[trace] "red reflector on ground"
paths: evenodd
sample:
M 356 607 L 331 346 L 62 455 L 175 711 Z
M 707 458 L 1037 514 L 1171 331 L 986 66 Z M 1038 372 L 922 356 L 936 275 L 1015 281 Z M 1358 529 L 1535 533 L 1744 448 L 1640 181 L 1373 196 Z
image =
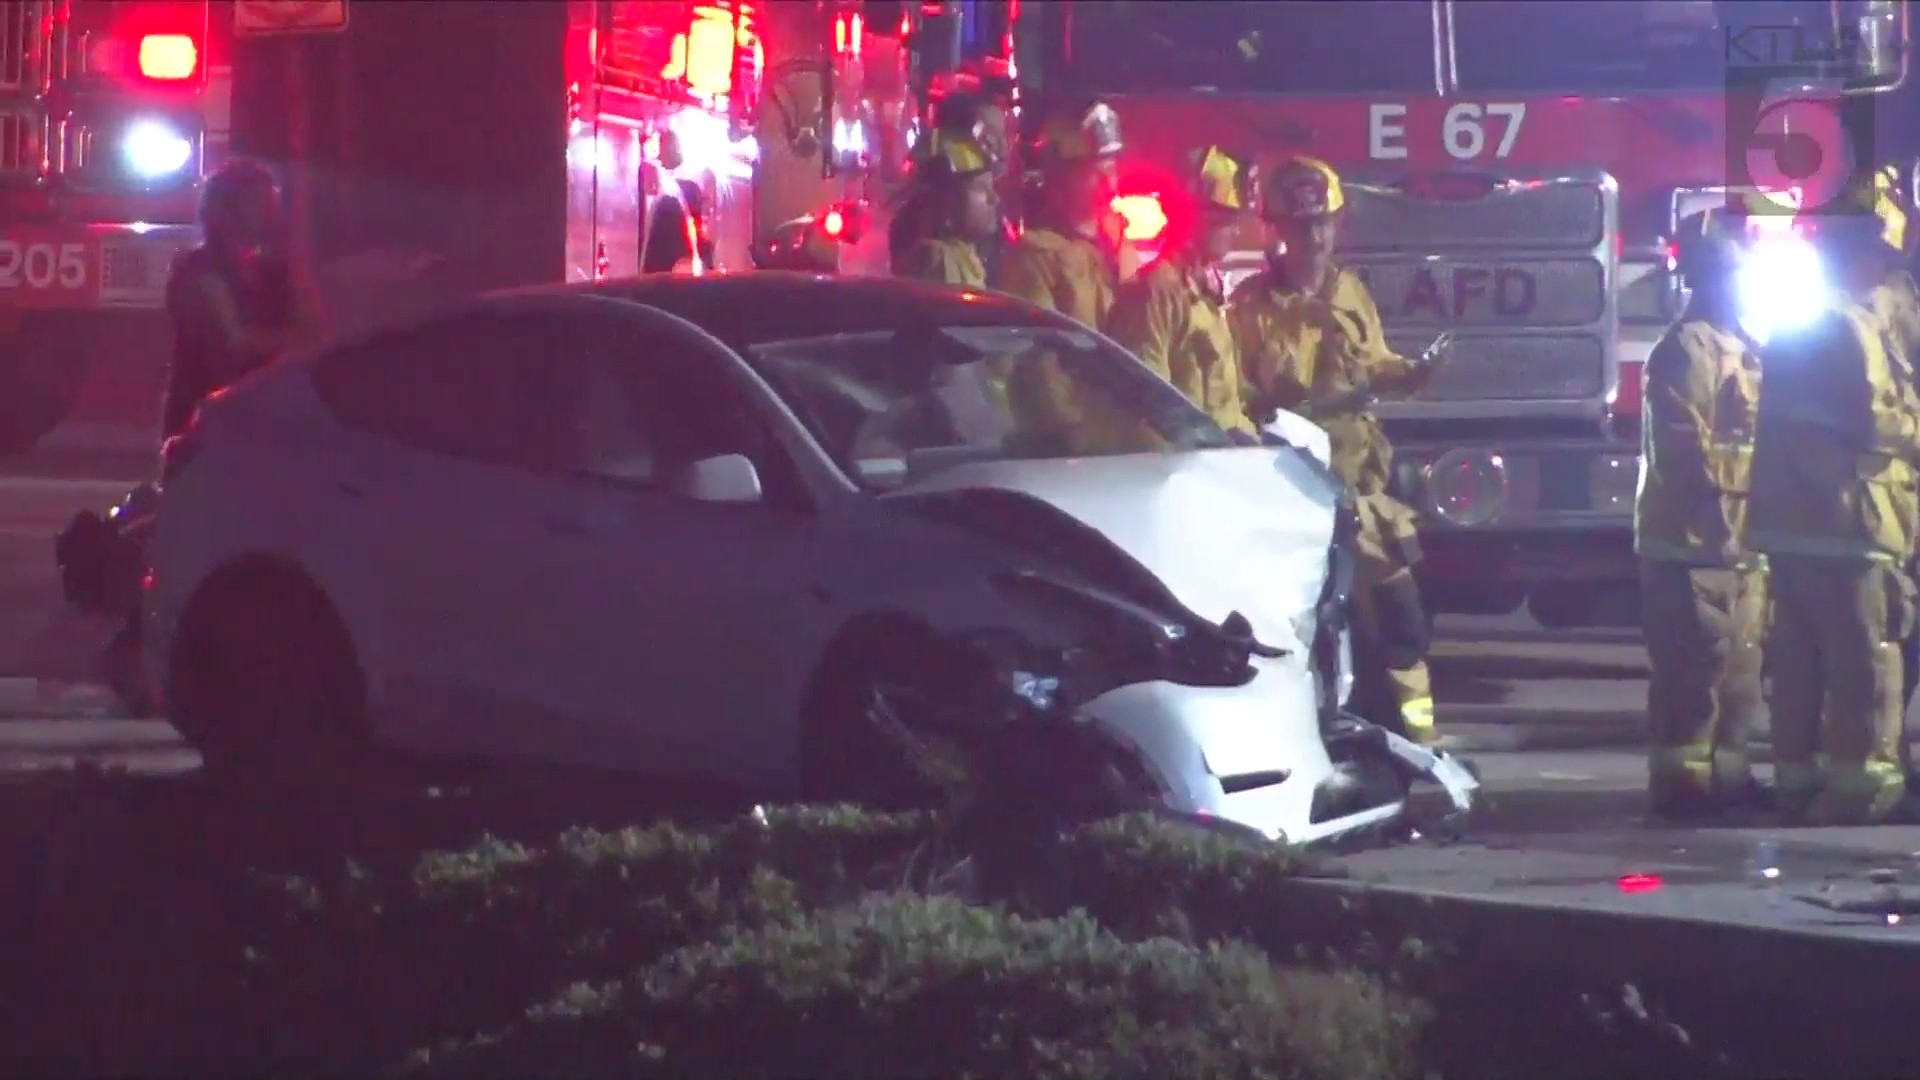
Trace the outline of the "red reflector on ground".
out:
M 1617 886 L 1620 892 L 1628 894 L 1645 893 L 1660 890 L 1664 885 L 1663 879 L 1657 875 L 1635 873 L 1623 875 L 1618 879 Z

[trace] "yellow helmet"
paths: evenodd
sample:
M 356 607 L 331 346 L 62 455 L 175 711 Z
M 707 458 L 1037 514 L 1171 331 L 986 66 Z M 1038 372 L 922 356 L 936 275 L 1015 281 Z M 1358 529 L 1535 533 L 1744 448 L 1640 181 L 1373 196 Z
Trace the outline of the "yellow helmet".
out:
M 992 169 L 994 159 L 975 140 L 936 128 L 927 132 L 918 148 L 917 175 L 928 182 L 936 182 L 963 180 Z
M 1295 156 L 1281 163 L 1267 178 L 1262 191 L 1262 213 L 1269 220 L 1320 217 L 1339 213 L 1345 206 L 1344 185 L 1333 167 L 1321 159 L 1307 156 Z
M 1837 238 L 1842 243 L 1876 242 L 1896 251 L 1905 251 L 1907 237 L 1907 214 L 1898 195 L 1898 170 L 1889 166 L 1876 170 L 1867 180 L 1854 184 L 1842 199 L 1838 213 L 1814 209 L 1813 227 L 1817 233 L 1823 231 L 1839 234 Z
M 1055 167 L 1115 154 L 1123 149 L 1118 114 L 1105 102 L 1095 102 L 1079 113 L 1058 114 L 1044 122 L 1031 145 L 1036 159 L 1041 164 Z
M 1232 211 L 1240 211 L 1248 208 L 1251 203 L 1249 185 L 1251 170 L 1217 146 L 1210 146 L 1197 154 L 1193 176 L 1193 192 L 1201 202 L 1215 208 Z

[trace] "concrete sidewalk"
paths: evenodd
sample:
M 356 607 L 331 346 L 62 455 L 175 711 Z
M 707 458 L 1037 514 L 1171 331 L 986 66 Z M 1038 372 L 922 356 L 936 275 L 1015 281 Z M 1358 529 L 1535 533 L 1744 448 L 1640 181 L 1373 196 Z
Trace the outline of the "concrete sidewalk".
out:
M 28 720 L 101 719 L 118 717 L 122 710 L 117 698 L 108 687 L 93 684 L 27 677 L 0 677 L 0 723 L 12 724 Z

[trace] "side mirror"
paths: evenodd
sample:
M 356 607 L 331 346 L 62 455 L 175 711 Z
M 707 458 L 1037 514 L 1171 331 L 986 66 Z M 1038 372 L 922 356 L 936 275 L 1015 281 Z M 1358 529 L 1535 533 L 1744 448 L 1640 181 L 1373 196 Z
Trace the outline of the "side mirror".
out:
M 700 460 L 686 466 L 674 480 L 671 489 L 675 494 L 701 502 L 745 504 L 761 502 L 764 494 L 757 469 L 748 457 L 738 454 L 725 454 Z

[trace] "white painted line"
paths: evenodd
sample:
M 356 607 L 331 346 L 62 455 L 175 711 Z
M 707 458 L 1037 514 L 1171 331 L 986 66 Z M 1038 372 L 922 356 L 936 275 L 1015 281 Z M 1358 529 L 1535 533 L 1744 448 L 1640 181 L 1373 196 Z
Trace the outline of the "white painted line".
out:
M 75 495 L 99 493 L 115 499 L 143 481 L 130 479 L 70 479 L 28 476 L 0 476 L 0 493 Z
M 109 717 L 119 712 L 120 704 L 111 690 L 101 686 L 50 681 L 36 678 L 0 677 L 0 723 L 7 718 L 54 718 Z

